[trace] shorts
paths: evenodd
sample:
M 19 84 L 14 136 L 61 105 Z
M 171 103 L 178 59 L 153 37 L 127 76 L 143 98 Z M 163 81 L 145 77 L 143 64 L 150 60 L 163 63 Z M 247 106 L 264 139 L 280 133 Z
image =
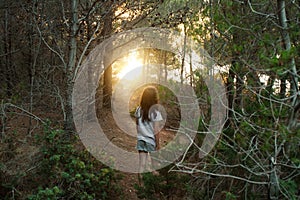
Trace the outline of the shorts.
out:
M 137 143 L 137 147 L 136 147 L 138 151 L 150 152 L 155 151 L 155 146 L 142 140 L 138 140 Z

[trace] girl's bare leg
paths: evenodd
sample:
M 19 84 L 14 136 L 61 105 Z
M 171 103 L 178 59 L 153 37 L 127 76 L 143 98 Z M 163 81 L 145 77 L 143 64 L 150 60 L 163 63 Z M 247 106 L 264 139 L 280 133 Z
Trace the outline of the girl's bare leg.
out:
M 145 172 L 146 170 L 147 163 L 148 159 L 148 154 L 149 153 L 145 152 L 140 151 L 139 154 L 139 169 L 138 178 L 140 186 L 142 183 L 141 173 Z
M 155 166 L 156 168 L 158 164 L 158 162 L 150 156 L 150 162 L 151 160 L 150 164 L 151 162 L 151 167 L 150 171 L 152 171 L 152 174 L 155 175 L 159 175 L 159 172 L 155 170 Z

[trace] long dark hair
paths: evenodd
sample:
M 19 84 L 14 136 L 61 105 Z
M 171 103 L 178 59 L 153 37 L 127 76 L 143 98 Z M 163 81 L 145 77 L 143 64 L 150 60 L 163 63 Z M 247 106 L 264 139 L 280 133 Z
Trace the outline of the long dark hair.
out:
M 145 88 L 141 97 L 140 105 L 142 113 L 142 121 L 150 121 L 149 116 L 149 111 L 152 105 L 158 104 L 158 92 L 156 88 L 152 86 L 149 86 Z

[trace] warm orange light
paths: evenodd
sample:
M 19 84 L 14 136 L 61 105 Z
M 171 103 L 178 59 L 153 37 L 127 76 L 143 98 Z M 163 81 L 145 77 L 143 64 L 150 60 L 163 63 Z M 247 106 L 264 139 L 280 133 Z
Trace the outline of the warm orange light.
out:
M 132 53 L 127 59 L 127 65 L 123 67 L 121 71 L 119 72 L 118 77 L 120 79 L 122 79 L 133 80 L 137 78 L 141 75 L 142 69 L 142 62 L 141 60 L 137 58 L 136 53 Z

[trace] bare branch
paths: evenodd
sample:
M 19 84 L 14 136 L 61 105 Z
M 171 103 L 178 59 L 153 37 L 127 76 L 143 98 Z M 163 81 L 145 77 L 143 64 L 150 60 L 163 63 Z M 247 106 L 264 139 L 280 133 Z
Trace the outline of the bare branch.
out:
M 85 46 L 83 51 L 80 56 L 79 61 L 78 59 L 77 65 L 74 71 L 73 81 L 77 76 L 78 71 L 81 64 L 84 56 L 86 52 L 92 41 L 96 39 L 97 38 L 96 34 L 100 27 L 100 23 L 97 23 L 97 26 L 93 33 L 93 35 Z
M 247 1 L 250 8 L 253 13 L 263 16 L 267 18 L 272 18 L 276 19 L 276 15 L 272 13 L 271 14 L 267 14 L 257 11 L 254 9 L 250 0 Z
M 43 42 L 48 48 L 48 49 L 58 56 L 63 64 L 64 68 L 65 70 L 67 65 L 62 55 L 50 46 L 47 42 L 42 35 L 40 28 L 38 26 L 38 25 L 36 26 L 39 34 Z
M 228 174 L 220 174 L 216 173 L 208 172 L 207 171 L 194 168 L 192 168 L 182 165 L 177 165 L 175 166 L 179 168 L 179 170 L 172 169 L 171 171 L 178 172 L 186 173 L 191 174 L 200 173 L 212 176 L 222 177 L 226 178 L 230 178 L 240 180 L 248 183 L 260 185 L 268 185 L 268 182 L 260 181 L 262 182 L 256 181 L 255 181 L 241 177 L 236 176 Z
M 25 113 L 30 117 L 31 117 L 36 120 L 42 122 L 43 124 L 47 124 L 46 122 L 37 116 L 30 112 L 22 108 L 11 103 L 7 103 L 3 104 L 3 106 L 4 107 L 3 110 L 7 109 L 6 108 L 6 107 L 10 107 L 15 108 L 19 110 L 20 110 Z

